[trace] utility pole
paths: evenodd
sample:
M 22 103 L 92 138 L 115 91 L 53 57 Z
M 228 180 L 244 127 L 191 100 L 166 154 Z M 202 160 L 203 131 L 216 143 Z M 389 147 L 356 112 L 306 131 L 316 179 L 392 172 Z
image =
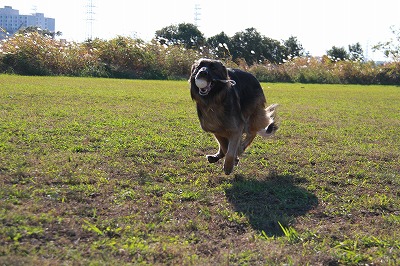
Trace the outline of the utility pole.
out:
M 200 14 L 201 9 L 200 4 L 195 4 L 194 13 L 194 22 L 195 26 L 199 27 L 199 21 L 201 20 L 200 18 L 201 12 Z
M 364 54 L 365 52 L 365 61 L 369 61 L 369 45 L 370 47 L 369 43 L 369 39 L 366 44 L 366 48 Z
M 95 7 L 93 3 L 93 0 L 87 0 L 86 9 L 86 22 L 87 30 L 86 28 L 87 33 L 86 36 L 88 40 L 92 40 L 93 38 L 93 29 L 94 15 L 95 15 L 94 10 Z

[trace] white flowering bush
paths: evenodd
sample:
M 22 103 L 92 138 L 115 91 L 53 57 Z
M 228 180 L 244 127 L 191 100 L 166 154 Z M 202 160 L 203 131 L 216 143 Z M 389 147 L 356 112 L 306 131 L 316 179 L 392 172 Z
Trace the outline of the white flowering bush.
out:
M 30 33 L 23 35 L 17 35 L 2 42 L 1 46 L 3 67 L 7 67 L 7 69 L 17 73 L 36 75 L 47 75 L 52 74 L 46 66 L 49 64 L 55 65 L 57 61 L 54 46 L 49 43 L 52 39 L 45 38 L 36 33 Z
M 261 81 L 272 82 L 330 83 L 373 84 L 400 84 L 400 62 L 395 62 L 378 65 L 373 62 L 365 62 L 345 60 L 333 60 L 326 55 L 321 58 L 309 57 L 289 57 L 282 63 L 261 62 L 249 66 L 244 59 L 239 58 L 233 61 L 230 55 L 226 54 L 224 59 L 213 49 L 205 46 L 198 49 L 188 49 L 178 44 L 171 45 L 155 40 L 147 43 L 137 39 L 119 36 L 110 40 L 96 39 L 80 43 L 60 41 L 34 32 L 16 35 L 0 42 L 0 73 L 12 73 L 26 75 L 55 75 L 130 78 L 157 79 L 187 79 L 190 75 L 191 66 L 196 59 L 203 58 L 221 59 L 229 67 L 238 67 L 251 72 Z M 229 51 L 227 45 L 222 44 L 217 47 Z
M 53 39 L 50 37 L 41 35 L 35 32 L 16 35 L 8 39 L 1 42 L 0 47 L 0 71 L 26 75 L 57 75 L 80 76 L 94 75 L 96 72 L 99 77 L 105 74 L 100 71 L 98 74 L 101 65 L 95 53 L 81 44 L 70 42 L 65 42 Z
M 345 60 L 336 60 L 332 61 L 327 55 L 321 58 L 309 57 L 296 57 L 288 60 L 284 63 L 280 64 L 272 64 L 268 62 L 251 66 L 248 70 L 256 76 L 259 80 L 267 82 L 288 82 L 311 83 L 336 84 L 340 83 L 345 84 L 400 84 L 400 64 L 395 62 L 379 65 L 373 62 L 365 62 Z

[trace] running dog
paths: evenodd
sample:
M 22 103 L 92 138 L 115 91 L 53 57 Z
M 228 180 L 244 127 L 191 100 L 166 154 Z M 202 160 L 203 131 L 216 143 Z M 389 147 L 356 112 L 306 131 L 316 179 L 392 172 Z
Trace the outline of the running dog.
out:
M 207 132 L 213 133 L 219 144 L 219 149 L 217 153 L 213 155 L 207 155 L 207 158 L 210 163 L 214 163 L 225 157 L 223 169 L 226 175 L 230 174 L 239 161 L 239 157 L 252 142 L 257 134 L 265 137 L 269 137 L 277 131 L 278 127 L 274 120 L 277 104 L 273 104 L 265 108 L 266 100 L 261 86 L 258 80 L 250 73 L 237 69 L 226 68 L 219 60 L 201 59 L 193 64 L 189 81 L 191 97 L 196 103 L 198 117 L 203 130 Z

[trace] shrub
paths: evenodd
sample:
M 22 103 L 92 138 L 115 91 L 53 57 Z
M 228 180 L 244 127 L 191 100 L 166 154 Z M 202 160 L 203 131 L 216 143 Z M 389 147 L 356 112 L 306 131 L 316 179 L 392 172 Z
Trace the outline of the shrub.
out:
M 292 82 L 292 81 L 285 68 L 281 65 L 272 64 L 268 63 L 269 64 L 263 65 L 259 64 L 251 66 L 249 69 L 249 72 L 256 76 L 260 81 L 265 82 Z
M 142 40 L 119 36 L 110 40 L 95 39 L 81 43 L 59 41 L 35 32 L 19 34 L 0 42 L 0 73 L 13 73 L 27 75 L 52 75 L 85 76 L 148 79 L 187 79 L 190 75 L 191 66 L 195 60 L 203 57 L 210 58 L 216 58 L 218 54 L 205 48 L 197 50 L 186 48 L 182 45 L 171 45 L 161 44 L 155 40 L 147 43 Z M 273 64 L 268 61 L 248 66 L 244 59 L 236 59 L 234 63 L 231 58 L 226 58 L 224 61 L 228 67 L 241 68 L 254 74 L 260 81 L 269 82 L 331 83 L 372 84 L 400 84 L 400 62 L 395 62 L 377 66 L 374 62 L 365 62 L 333 59 L 324 55 L 322 58 L 308 57 L 297 57 L 291 58 L 283 63 Z
M 52 74 L 46 66 L 46 64 L 53 64 L 57 61 L 54 57 L 52 46 L 51 39 L 45 38 L 36 33 L 29 33 L 24 36 L 22 35 L 17 35 L 2 44 L 3 56 L 2 60 L 3 62 L 3 67 L 7 66 L 7 70 L 12 70 L 18 74 L 39 75 L 47 75 Z
M 144 78 L 150 72 L 150 63 L 152 60 L 152 55 L 146 50 L 146 46 L 142 41 L 126 37 L 120 36 L 111 40 L 107 41 L 100 40 L 98 39 L 92 42 L 87 42 L 86 45 L 96 50 L 99 59 L 106 67 L 109 73 L 112 77 L 125 78 Z
M 81 76 L 89 76 L 95 74 L 102 77 L 104 74 L 98 61 L 92 52 L 82 45 L 75 43 L 65 43 L 34 32 L 23 35 L 17 35 L 4 42 L 0 47 L 3 54 L 1 60 L 2 62 L 0 71 L 5 72 L 12 72 L 17 74 L 30 75 L 58 75 Z
M 178 79 L 184 77 L 186 78 L 190 76 L 191 67 L 194 61 L 202 57 L 197 51 L 189 49 L 185 49 L 184 47 L 178 46 L 172 46 L 167 48 L 164 54 L 164 65 L 166 73 L 169 78 Z
M 380 69 L 379 73 L 377 75 L 377 82 L 380 84 L 395 84 L 399 85 L 400 83 L 400 62 L 392 62 L 390 63 L 384 64 Z

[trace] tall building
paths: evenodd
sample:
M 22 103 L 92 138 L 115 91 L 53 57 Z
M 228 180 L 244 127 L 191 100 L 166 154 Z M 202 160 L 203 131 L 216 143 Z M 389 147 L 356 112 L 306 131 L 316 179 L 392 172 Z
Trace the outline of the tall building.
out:
M 49 18 L 45 17 L 43 13 L 35 13 L 31 15 L 20 15 L 18 10 L 14 9 L 10 6 L 5 6 L 4 8 L 0 8 L 0 39 L 4 39 L 8 36 L 11 36 L 20 29 L 22 29 L 31 26 L 38 27 L 44 30 L 48 30 L 54 33 L 55 29 L 55 18 Z

